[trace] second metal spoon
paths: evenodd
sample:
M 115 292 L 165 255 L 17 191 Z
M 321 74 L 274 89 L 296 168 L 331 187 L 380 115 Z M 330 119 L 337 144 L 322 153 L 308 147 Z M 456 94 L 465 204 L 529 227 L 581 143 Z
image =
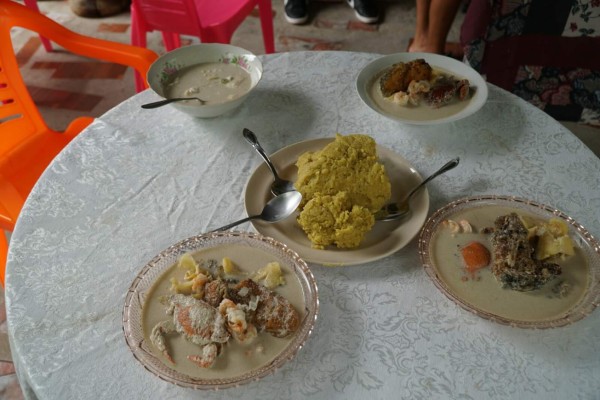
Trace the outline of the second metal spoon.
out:
M 280 178 L 273 164 L 258 141 L 257 137 L 253 132 L 246 128 L 243 128 L 243 134 L 244 138 L 248 141 L 261 156 L 264 160 L 272 173 L 274 178 L 274 182 L 271 186 L 271 190 L 272 194 L 276 196 L 283 193 L 295 190 L 293 182 Z
M 196 97 L 184 97 L 182 98 L 172 98 L 159 101 L 145 104 L 144 103 L 141 107 L 145 109 L 150 109 L 157 108 L 170 103 L 175 102 L 189 100 L 196 100 L 201 102 L 203 105 L 206 101 Z
M 260 219 L 272 223 L 282 220 L 290 216 L 297 208 L 301 201 L 302 197 L 301 193 L 297 191 L 289 191 L 273 198 L 266 204 L 260 214 L 250 216 L 245 218 L 213 230 L 213 232 L 226 230 L 253 219 Z
M 434 173 L 423 181 L 410 192 L 401 202 L 388 204 L 375 214 L 375 219 L 378 221 L 390 221 L 399 219 L 407 215 L 410 211 L 410 203 L 411 197 L 415 194 L 430 181 L 440 175 L 458 166 L 460 159 L 456 158 L 447 163 Z

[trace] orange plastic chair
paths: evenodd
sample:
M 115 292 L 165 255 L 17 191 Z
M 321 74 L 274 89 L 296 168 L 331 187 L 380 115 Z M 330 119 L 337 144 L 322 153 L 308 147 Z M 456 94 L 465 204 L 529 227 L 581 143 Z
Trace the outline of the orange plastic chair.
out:
M 0 231 L 0 265 L 6 265 L 8 248 L 8 245 L 5 233 Z
M 21 76 L 13 48 L 10 33 L 11 28 L 20 27 L 36 32 L 74 53 L 93 58 L 130 66 L 145 76 L 151 64 L 159 56 L 150 50 L 129 45 L 83 36 L 69 30 L 41 14 L 11 0 L 0 0 L 0 229 L 12 231 L 25 200 L 39 177 L 56 155 L 82 130 L 94 120 L 90 117 L 81 117 L 74 120 L 64 132 L 57 132 L 47 126 L 28 92 Z M 4 286 L 6 249 L 0 237 L 0 282 Z
M 146 33 L 154 31 L 161 31 L 166 50 L 170 51 L 181 46 L 180 34 L 198 37 L 203 42 L 230 43 L 233 33 L 256 6 L 258 6 L 265 49 L 266 54 L 274 53 L 275 49 L 274 40 L 273 17 L 271 0 L 132 0 L 131 7 L 131 44 L 143 47 L 147 46 Z M 140 77 L 136 75 L 136 85 L 142 84 Z

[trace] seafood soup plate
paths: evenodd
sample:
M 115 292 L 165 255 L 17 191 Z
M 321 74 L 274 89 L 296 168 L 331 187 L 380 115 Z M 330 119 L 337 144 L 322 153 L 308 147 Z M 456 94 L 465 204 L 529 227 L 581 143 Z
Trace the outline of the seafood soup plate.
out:
M 397 53 L 381 57 L 367 64 L 359 73 L 356 82 L 356 89 L 361 100 L 370 108 L 384 117 L 407 124 L 418 125 L 433 125 L 446 123 L 459 120 L 469 116 L 478 111 L 487 101 L 488 89 L 486 82 L 479 73 L 469 66 L 455 59 L 441 55 L 426 53 Z M 443 106 L 439 108 L 429 108 L 426 118 L 418 118 L 410 108 L 405 106 L 398 106 L 397 111 L 391 112 L 380 107 L 375 100 L 372 89 L 386 69 L 399 62 L 408 62 L 417 59 L 423 59 L 435 70 L 439 70 L 458 79 L 468 79 L 471 89 L 471 97 L 466 106 L 455 112 L 448 113 Z M 428 107 L 422 105 L 418 107 Z
M 146 370 L 165 381 L 179 386 L 197 389 L 212 390 L 229 388 L 252 382 L 271 374 L 287 363 L 292 362 L 295 357 L 313 331 L 319 309 L 318 292 L 316 281 L 305 261 L 285 244 L 259 234 L 234 231 L 208 233 L 185 239 L 163 250 L 145 265 L 134 279 L 126 296 L 123 312 L 123 329 L 127 344 L 133 355 Z M 220 259 L 227 256 L 237 265 L 249 267 L 249 271 L 274 261 L 280 264 L 286 283 L 283 290 L 293 282 L 294 299 L 290 298 L 300 317 L 299 327 L 292 335 L 280 340 L 273 352 L 266 348 L 262 352 L 257 348 L 268 343 L 259 337 L 247 345 L 246 351 L 260 356 L 257 363 L 247 363 L 243 357 L 231 358 L 232 345 L 229 341 L 217 358 L 216 364 L 206 369 L 193 366 L 191 370 L 181 358 L 176 364 L 167 362 L 153 344 L 152 337 L 147 328 L 146 318 L 154 318 L 148 315 L 157 296 L 170 294 L 168 278 L 177 266 L 177 262 L 183 254 L 191 254 L 195 257 Z M 200 351 L 200 347 L 188 342 L 192 352 Z M 171 334 L 167 347 L 171 344 L 173 339 Z
M 593 312 L 600 303 L 600 242 L 575 220 L 553 206 L 518 197 L 501 195 L 481 195 L 458 199 L 437 210 L 428 220 L 423 227 L 418 240 L 419 254 L 425 271 L 438 289 L 452 301 L 464 309 L 482 318 L 498 323 L 515 327 L 533 329 L 557 328 L 577 322 Z M 482 228 L 493 227 L 497 216 L 513 213 L 540 221 L 548 221 L 553 218 L 563 221 L 574 246 L 574 255 L 555 258 L 551 261 L 561 265 L 562 273 L 536 290 L 521 291 L 504 288 L 493 274 L 491 266 L 479 270 L 475 273 L 467 273 L 458 249 L 476 240 L 492 250 L 490 235 Z M 468 221 L 472 226 L 472 233 L 456 233 L 450 229 L 448 222 L 453 221 Z

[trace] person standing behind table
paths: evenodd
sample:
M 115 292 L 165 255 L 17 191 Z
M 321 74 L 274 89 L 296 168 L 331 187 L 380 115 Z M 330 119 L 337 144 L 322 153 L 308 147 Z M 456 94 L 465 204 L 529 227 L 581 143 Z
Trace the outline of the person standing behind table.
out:
M 444 54 L 449 52 L 445 49 L 447 36 L 462 1 L 463 0 L 416 0 L 416 25 L 414 38 L 408 47 L 407 52 L 424 52 L 429 53 Z
M 355 12 L 357 19 L 362 22 L 367 24 L 376 23 L 379 19 L 379 11 L 373 0 L 345 0 L 348 4 Z M 308 19 L 308 0 L 284 0 L 284 7 L 285 17 L 288 22 L 292 24 L 304 24 Z

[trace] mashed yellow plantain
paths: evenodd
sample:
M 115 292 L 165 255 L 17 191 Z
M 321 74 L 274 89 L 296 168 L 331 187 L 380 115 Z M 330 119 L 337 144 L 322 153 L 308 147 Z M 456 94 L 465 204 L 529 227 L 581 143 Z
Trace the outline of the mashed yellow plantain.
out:
M 391 198 L 391 185 L 384 166 L 378 162 L 375 140 L 366 135 L 356 134 L 344 136 L 336 133 L 335 141 L 329 144 L 319 151 L 303 153 L 297 161 L 298 175 L 295 186 L 303 195 L 302 209 L 298 221 L 315 248 L 323 248 L 328 245 L 335 245 L 341 248 L 352 248 L 358 246 L 367 232 L 371 230 L 374 223 L 374 214 Z

